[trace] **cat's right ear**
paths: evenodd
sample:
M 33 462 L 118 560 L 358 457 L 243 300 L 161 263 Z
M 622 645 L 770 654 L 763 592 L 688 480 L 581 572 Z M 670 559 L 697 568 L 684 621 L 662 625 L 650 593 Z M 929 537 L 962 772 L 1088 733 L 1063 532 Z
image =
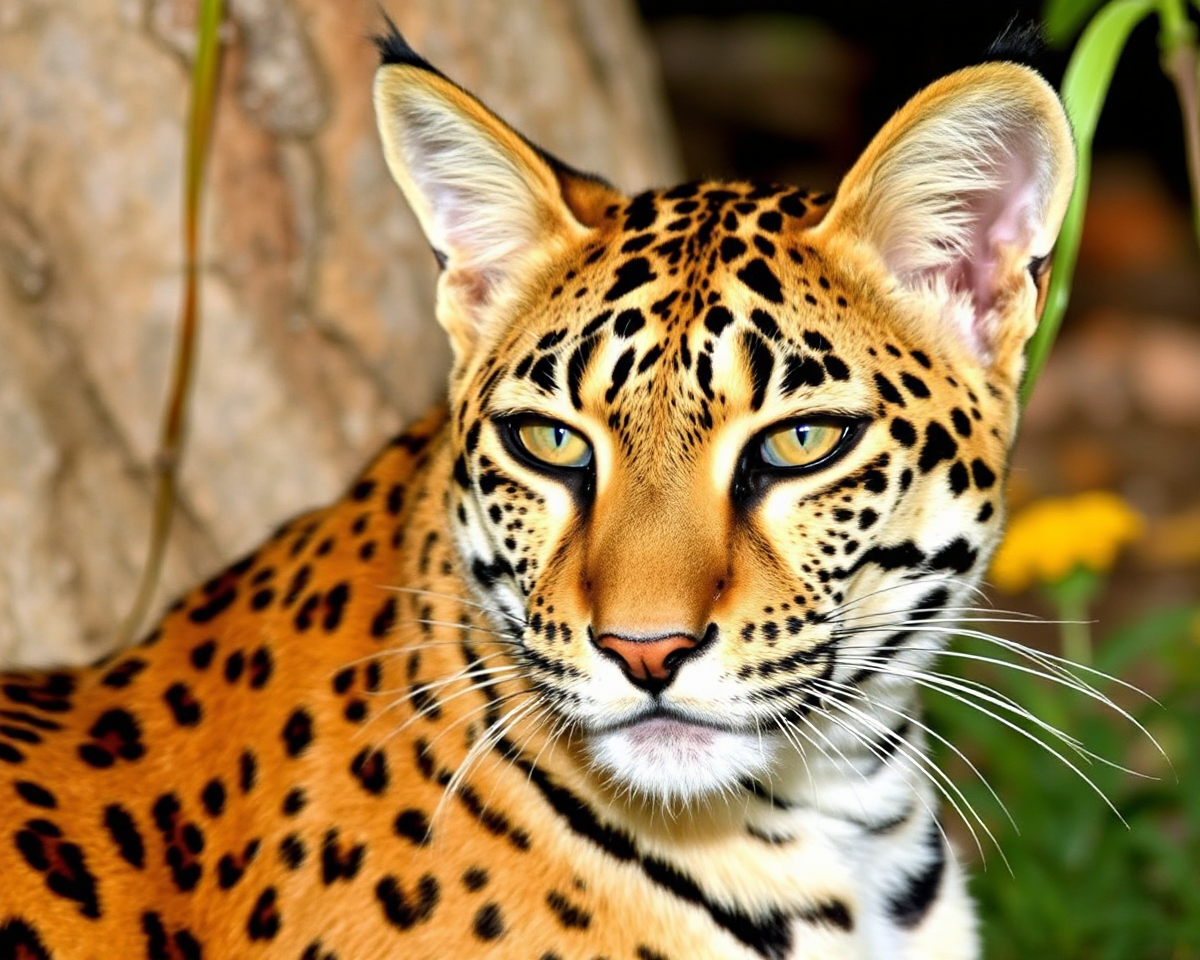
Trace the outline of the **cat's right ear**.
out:
M 389 22 L 389 33 L 377 40 L 382 60 L 375 79 L 374 97 L 378 125 L 388 166 L 415 213 L 443 269 L 438 288 L 437 317 L 450 336 L 457 360 L 461 362 L 489 330 L 504 325 L 548 261 L 586 240 L 601 209 L 624 198 L 605 183 L 579 174 L 538 150 L 481 103 L 417 55 Z

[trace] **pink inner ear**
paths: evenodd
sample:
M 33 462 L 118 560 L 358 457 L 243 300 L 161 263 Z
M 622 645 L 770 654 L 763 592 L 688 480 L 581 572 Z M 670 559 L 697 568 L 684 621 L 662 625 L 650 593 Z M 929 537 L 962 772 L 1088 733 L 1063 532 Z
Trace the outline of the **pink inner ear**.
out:
M 1033 239 L 1038 201 L 1038 186 L 1028 158 L 1015 154 L 1008 154 L 1003 165 L 996 169 L 996 189 L 978 193 L 968 205 L 972 212 L 972 255 L 967 265 L 971 275 L 970 288 L 974 295 L 978 313 L 981 317 L 993 306 L 1004 279 L 998 274 L 1007 259 L 999 254 L 1006 249 L 1023 255 L 1028 252 Z
M 954 217 L 963 229 L 955 244 L 947 240 L 935 244 L 946 252 L 943 263 L 920 270 L 920 276 L 949 293 L 969 296 L 969 319 L 956 309 L 955 318 L 962 334 L 980 355 L 986 355 L 992 346 L 988 318 L 1007 279 L 1002 273 L 1032 256 L 1040 204 L 1043 200 L 1034 161 L 1019 151 L 1000 151 L 986 170 L 987 188 L 962 192 L 953 206 Z

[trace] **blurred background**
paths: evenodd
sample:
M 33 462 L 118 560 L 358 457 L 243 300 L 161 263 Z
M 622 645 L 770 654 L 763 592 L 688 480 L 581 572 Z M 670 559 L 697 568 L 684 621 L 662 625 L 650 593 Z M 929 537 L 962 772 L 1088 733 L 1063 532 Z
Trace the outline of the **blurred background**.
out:
M 1091 662 L 1153 693 L 1158 705 L 1106 680 L 1091 679 L 1164 746 L 1172 768 L 1135 724 L 1086 695 L 964 659 L 948 662 L 947 674 L 993 685 L 1107 759 L 1157 779 L 1142 779 L 1064 751 L 1114 804 L 1116 813 L 1064 764 L 1002 724 L 948 697 L 931 696 L 933 720 L 994 784 L 1016 827 L 957 756 L 941 761 L 994 836 L 976 848 L 963 818 L 947 815 L 947 827 L 972 867 L 992 958 L 1200 958 L 1200 256 L 1192 227 L 1179 104 L 1160 66 L 1154 18 L 1133 32 L 1102 116 L 1075 290 L 1060 340 L 1028 408 L 1009 489 L 1015 511 L 1102 489 L 1136 518 L 1115 561 L 1092 570 L 1084 605 Z M 83 662 L 111 648 L 146 552 L 157 432 L 178 322 L 183 151 L 196 0 L 0 0 L 0 543 L 0 665 Z M 287 515 L 333 497 L 379 442 L 439 395 L 447 352 L 432 317 L 434 263 L 380 160 L 369 102 L 378 9 L 373 0 L 229 0 L 205 226 L 204 323 L 182 488 L 156 606 L 254 544 Z M 981 58 L 1000 36 L 1012 47 L 1043 16 L 1040 3 L 535 0 L 506 5 L 490 0 L 385 0 L 384 6 L 418 49 L 551 151 L 632 191 L 687 176 L 756 177 L 831 190 L 879 125 L 919 87 Z M 1063 615 L 1062 584 L 1034 578 L 1019 594 L 992 593 L 996 606 L 1052 620 Z M 994 631 L 1054 655 L 1067 643 L 1056 624 L 1003 623 Z M 1057 83 L 1071 44 L 1026 56 Z M 1077 530 L 1067 521 L 1043 546 L 1068 552 Z M 975 639 L 959 649 L 996 657 L 996 645 Z

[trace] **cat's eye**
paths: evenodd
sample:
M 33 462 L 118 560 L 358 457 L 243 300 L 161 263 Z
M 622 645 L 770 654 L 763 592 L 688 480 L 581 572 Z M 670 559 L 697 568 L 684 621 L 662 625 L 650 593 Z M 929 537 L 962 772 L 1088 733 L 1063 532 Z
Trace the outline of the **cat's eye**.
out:
M 560 469 L 583 469 L 591 463 L 593 454 L 591 446 L 581 434 L 557 421 L 531 418 L 518 421 L 512 425 L 512 432 L 521 450 L 530 457 L 543 464 Z
M 784 469 L 810 466 L 828 457 L 840 444 L 847 431 L 845 424 L 817 421 L 798 421 L 767 433 L 761 439 L 759 453 L 765 466 Z
M 829 414 L 809 416 L 776 423 L 756 435 L 746 446 L 733 477 L 731 496 L 735 503 L 748 504 L 773 483 L 826 468 L 851 450 L 869 425 L 868 419 Z

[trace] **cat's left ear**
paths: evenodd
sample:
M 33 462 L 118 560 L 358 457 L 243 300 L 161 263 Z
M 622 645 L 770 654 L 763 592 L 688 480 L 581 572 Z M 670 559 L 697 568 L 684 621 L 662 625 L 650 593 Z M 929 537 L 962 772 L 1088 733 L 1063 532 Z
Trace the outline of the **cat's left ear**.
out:
M 888 122 L 842 182 L 829 213 L 813 231 L 834 245 L 847 240 L 883 271 L 883 281 L 907 306 L 906 313 L 924 323 L 935 324 L 979 363 L 1014 380 L 1021 373 L 1023 345 L 1036 327 L 1041 268 L 1052 251 L 1074 185 L 1074 149 L 1069 124 L 1057 95 L 1035 71 L 1012 63 L 993 63 L 956 72 L 920 92 Z
M 390 32 L 377 41 L 383 57 L 375 79 L 375 107 L 387 165 L 416 215 L 443 268 L 438 287 L 437 316 L 449 334 L 458 362 L 470 355 L 479 341 L 502 326 L 550 260 L 585 241 L 608 207 L 624 198 L 601 180 L 582 175 L 540 151 L 477 100 L 417 55 L 389 22 Z

